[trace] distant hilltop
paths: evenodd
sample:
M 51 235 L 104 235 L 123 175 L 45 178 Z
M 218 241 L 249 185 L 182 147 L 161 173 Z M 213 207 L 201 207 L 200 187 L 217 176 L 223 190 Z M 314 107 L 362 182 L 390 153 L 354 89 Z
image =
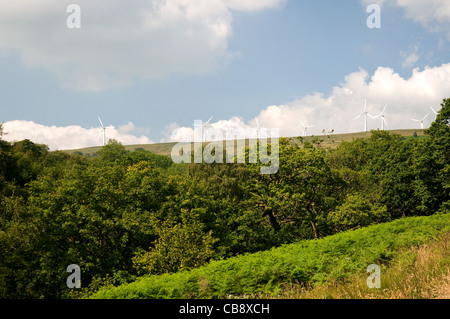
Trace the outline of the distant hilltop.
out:
M 371 136 L 371 131 L 365 132 L 339 134 L 331 134 L 302 137 L 304 142 L 311 142 L 315 137 L 323 140 L 321 144 L 323 148 L 329 147 L 334 148 L 338 146 L 341 142 L 348 141 L 359 138 L 367 138 Z M 170 156 L 172 149 L 178 142 L 170 142 L 168 143 L 140 144 L 132 145 L 123 145 L 127 151 L 134 151 L 145 150 L 160 155 Z M 417 129 L 402 129 L 398 130 L 385 130 L 392 134 L 396 134 L 406 137 L 418 136 L 416 137 L 424 136 L 423 130 Z M 75 153 L 79 153 L 88 157 L 93 156 L 103 147 L 101 146 L 94 146 L 96 147 L 91 147 L 69 150 L 61 150 L 70 154 Z M 299 137 L 288 137 L 286 138 L 299 144 Z M 204 142 L 205 145 L 210 142 Z

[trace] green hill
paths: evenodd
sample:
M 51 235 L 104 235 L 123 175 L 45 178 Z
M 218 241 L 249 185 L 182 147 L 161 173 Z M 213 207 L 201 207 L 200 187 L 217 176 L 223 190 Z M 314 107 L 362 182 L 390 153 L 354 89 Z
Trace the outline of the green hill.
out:
M 115 298 L 119 299 L 140 298 L 221 298 L 233 296 L 251 295 L 261 293 L 276 295 L 285 284 L 306 283 L 314 285 L 344 280 L 357 274 L 364 274 L 369 264 L 378 264 L 383 267 L 399 253 L 400 249 L 426 243 L 450 230 L 450 214 L 436 214 L 431 216 L 402 218 L 392 222 L 380 224 L 341 233 L 316 240 L 306 240 L 261 252 L 242 255 L 224 260 L 214 261 L 203 267 L 187 271 L 156 276 L 145 276 L 132 283 L 110 288 L 105 288 L 94 294 L 90 298 Z
M 359 138 L 368 138 L 372 134 L 369 132 L 358 132 L 360 133 L 336 134 L 329 135 L 309 136 L 303 138 L 305 142 L 311 142 L 315 138 L 323 139 L 322 146 L 325 147 L 330 147 L 334 148 L 344 141 L 350 141 Z M 156 154 L 169 156 L 173 147 L 176 143 L 156 143 L 154 144 L 145 144 L 125 145 L 126 150 L 130 151 L 141 150 L 145 150 Z M 75 153 L 82 153 L 83 155 L 92 156 L 102 147 L 100 145 L 95 147 L 91 147 L 79 149 L 66 150 L 64 151 L 70 154 Z M 412 137 L 415 133 L 419 136 L 424 136 L 423 130 L 406 129 L 404 130 L 390 130 L 389 132 L 393 134 L 398 134 L 405 137 Z M 298 137 L 289 137 L 288 139 L 298 143 Z

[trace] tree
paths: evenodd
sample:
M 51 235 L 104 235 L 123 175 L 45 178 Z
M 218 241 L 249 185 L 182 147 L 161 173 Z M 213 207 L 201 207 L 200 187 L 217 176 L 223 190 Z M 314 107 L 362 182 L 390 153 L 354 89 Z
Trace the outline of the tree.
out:
M 173 223 L 169 221 L 159 222 L 155 226 L 158 234 L 158 238 L 155 242 L 153 247 L 147 252 L 139 252 L 133 259 L 134 267 L 142 274 L 158 274 L 167 273 L 191 269 L 201 266 L 211 259 L 214 254 L 213 245 L 217 240 L 212 235 L 212 231 L 204 232 L 204 225 L 198 220 L 198 216 L 187 211 L 182 210 L 182 223 Z
M 109 163 L 114 162 L 119 159 L 120 159 L 126 154 L 126 150 L 124 146 L 119 142 L 114 139 L 110 139 L 107 144 L 108 145 L 103 146 L 97 153 L 102 161 Z
M 385 205 L 393 218 L 414 214 L 417 214 L 415 207 L 418 205 L 419 199 L 414 193 L 413 181 L 415 180 L 415 173 L 412 169 L 413 153 L 419 139 L 405 139 L 401 136 L 387 131 L 372 130 L 369 139 L 356 139 L 350 142 L 344 142 L 336 149 L 329 153 L 330 161 L 335 169 L 339 171 L 340 175 L 348 184 L 348 194 L 363 193 L 364 197 L 372 203 L 377 203 L 381 205 Z
M 6 133 L 4 131 L 4 126 L 3 128 L 4 123 L 0 123 L 0 140 Z
M 331 224 L 335 232 L 343 231 L 371 225 L 371 224 L 385 222 L 389 221 L 390 217 L 386 207 L 378 204 L 373 204 L 359 194 L 352 195 L 348 195 L 344 203 L 336 208 L 336 210 L 330 213 L 327 218 L 329 223 Z
M 91 160 L 82 160 L 61 174 L 45 174 L 28 184 L 28 200 L 25 209 L 29 217 L 29 227 L 33 227 L 33 231 L 25 232 L 21 241 L 31 244 L 31 248 L 18 256 L 7 254 L 9 260 L 32 260 L 20 265 L 21 273 L 33 273 L 32 277 L 17 278 L 17 282 L 28 287 L 30 294 L 21 297 L 63 297 L 67 290 L 64 286 L 66 276 L 65 269 L 69 264 L 78 264 L 82 271 L 82 288 L 88 287 L 91 283 L 121 273 L 122 279 L 137 274 L 132 265 L 132 258 L 136 251 L 148 248 L 157 237 L 151 222 L 171 191 L 157 169 L 144 162 L 129 166 L 123 166 L 117 161 L 106 166 L 101 166 Z M 20 226 L 17 221 L 13 221 L 8 233 L 12 234 L 14 229 Z
M 421 201 L 417 208 L 423 213 L 428 214 L 432 214 L 443 205 L 450 206 L 450 97 L 443 100 L 435 121 L 431 125 L 429 129 L 425 130 L 425 134 L 430 137 L 419 144 L 415 150 L 413 167 L 417 175 L 414 185 L 416 195 L 420 197 Z
M 253 208 L 266 216 L 276 232 L 281 231 L 285 234 L 287 242 L 297 238 L 320 237 L 328 234 L 326 217 L 344 198 L 345 183 L 340 177 L 337 172 L 331 168 L 322 150 L 311 147 L 302 148 L 296 145 L 291 145 L 286 139 L 281 139 L 279 145 L 279 168 L 276 174 L 263 175 L 259 174 L 259 164 L 249 164 L 252 174 L 247 186 L 248 192 L 253 195 L 253 199 L 248 202 Z

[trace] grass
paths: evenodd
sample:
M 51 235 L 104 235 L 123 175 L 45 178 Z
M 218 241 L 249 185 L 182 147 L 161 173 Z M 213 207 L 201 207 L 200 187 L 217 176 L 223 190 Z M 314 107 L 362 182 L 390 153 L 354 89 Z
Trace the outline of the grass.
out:
M 381 285 L 379 289 L 374 288 L 370 289 L 367 285 L 368 274 L 361 274 L 355 275 L 345 282 L 337 282 L 314 287 L 299 284 L 285 285 L 277 296 L 269 294 L 258 294 L 250 297 L 268 299 L 272 298 L 291 299 L 412 299 L 450 299 L 450 231 L 438 239 L 423 245 L 402 250 L 396 258 L 392 260 L 389 267 L 384 266 L 380 272 Z
M 354 280 L 355 276 L 368 276 L 365 272 L 368 265 L 376 263 L 386 268 L 408 249 L 426 244 L 450 231 L 450 214 L 436 214 L 429 216 L 403 218 L 387 223 L 341 233 L 316 240 L 307 240 L 261 252 L 234 257 L 224 260 L 214 261 L 205 266 L 193 270 L 155 276 L 145 276 L 132 283 L 114 287 L 107 287 L 92 295 L 91 298 L 116 298 L 120 299 L 137 298 L 215 298 L 273 296 L 301 296 L 299 287 L 318 287 L 335 283 L 344 283 Z M 404 258 L 400 257 L 404 263 L 399 266 L 410 265 L 406 254 Z M 382 282 L 388 282 L 389 276 L 384 273 Z

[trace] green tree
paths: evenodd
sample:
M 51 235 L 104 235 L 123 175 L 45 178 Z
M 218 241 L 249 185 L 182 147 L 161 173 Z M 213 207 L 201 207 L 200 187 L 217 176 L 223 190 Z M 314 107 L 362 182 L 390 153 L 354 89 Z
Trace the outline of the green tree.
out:
M 309 237 L 317 238 L 328 234 L 326 217 L 343 199 L 346 185 L 337 172 L 331 168 L 323 150 L 312 147 L 302 148 L 296 145 L 291 145 L 286 139 L 280 139 L 279 148 L 279 168 L 276 174 L 263 175 L 259 174 L 259 165 L 255 164 L 249 165 L 252 175 L 247 185 L 248 192 L 253 195 L 253 199 L 248 202 L 254 209 L 261 212 L 264 217 L 265 215 L 275 230 L 280 230 L 285 234 L 287 242 L 295 239 Z
M 330 213 L 327 217 L 329 223 L 334 228 L 334 232 L 338 232 L 368 226 L 377 223 L 386 222 L 390 220 L 390 216 L 387 210 L 386 206 L 382 206 L 378 204 L 373 204 L 358 194 L 353 195 L 348 195 L 344 203 L 336 208 L 336 210 Z
M 118 161 L 106 166 L 100 166 L 90 160 L 82 160 L 61 174 L 45 174 L 28 184 L 29 194 L 25 210 L 26 218 L 11 221 L 8 234 L 19 233 L 19 228 L 28 225 L 34 231 L 26 232 L 20 242 L 28 243 L 32 247 L 19 255 L 9 248 L 6 254 L 8 260 L 32 261 L 23 263 L 20 273 L 33 273 L 32 276 L 16 278 L 15 284 L 29 287 L 21 297 L 63 297 L 68 291 L 65 286 L 66 268 L 69 264 L 78 264 L 82 270 L 82 287 L 88 287 L 91 282 L 97 282 L 102 278 L 115 277 L 120 272 L 123 279 L 136 274 L 131 261 L 136 251 L 148 248 L 156 238 L 156 234 L 150 222 L 165 200 L 171 190 L 156 168 L 151 167 L 148 163 L 141 162 L 131 166 L 122 166 Z
M 0 140 L 2 139 L 3 135 L 7 134 L 4 132 L 4 123 L 0 123 Z
M 425 214 L 432 214 L 444 204 L 447 208 L 450 206 L 450 99 L 448 98 L 443 100 L 435 121 L 431 125 L 424 133 L 430 137 L 419 144 L 415 150 L 413 167 L 417 175 L 417 177 L 414 183 L 416 195 L 420 197 L 421 201 L 417 208 L 420 211 Z
M 372 131 L 369 139 L 358 139 L 348 142 L 344 142 L 335 150 L 330 151 L 328 155 L 334 168 L 339 171 L 340 176 L 348 183 L 348 194 L 358 193 L 363 194 L 366 199 L 373 203 L 385 205 L 393 218 L 414 214 L 418 199 L 414 194 L 413 182 L 415 178 L 415 173 L 412 169 L 412 165 L 414 149 L 419 139 L 410 139 L 404 140 L 400 135 L 378 130 Z
M 126 150 L 125 148 L 121 143 L 114 139 L 110 139 L 107 144 L 108 145 L 103 146 L 97 153 L 99 156 L 101 161 L 106 162 L 115 162 L 115 161 L 120 159 L 126 154 Z
M 158 222 L 155 228 L 158 234 L 158 238 L 155 242 L 153 247 L 147 252 L 139 252 L 133 259 L 134 267 L 142 274 L 157 274 L 173 272 L 195 268 L 203 265 L 211 259 L 214 254 L 213 246 L 217 239 L 212 236 L 212 231 L 204 232 L 204 225 L 198 220 L 198 216 L 183 210 L 181 223 L 173 223 L 168 221 Z

